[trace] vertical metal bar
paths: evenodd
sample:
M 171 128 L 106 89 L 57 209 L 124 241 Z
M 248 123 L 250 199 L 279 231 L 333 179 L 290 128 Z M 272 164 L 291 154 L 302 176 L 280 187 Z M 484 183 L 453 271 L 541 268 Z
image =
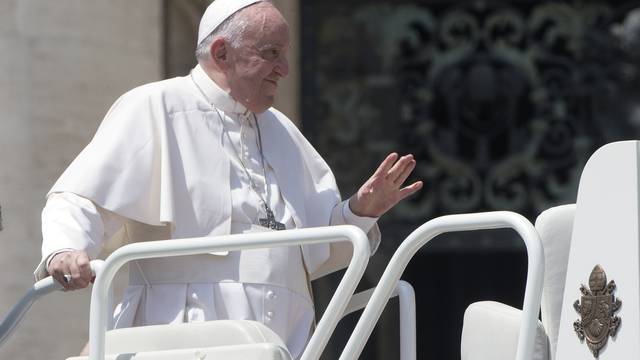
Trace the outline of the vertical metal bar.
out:
M 400 360 L 416 360 L 417 355 L 416 336 L 416 316 L 415 293 L 413 287 L 406 281 L 400 280 L 395 288 L 398 293 L 400 318 Z
M 400 360 L 415 360 L 417 355 L 416 348 L 416 317 L 415 294 L 413 287 L 406 281 L 400 280 L 393 291 L 390 297 L 398 296 L 399 301 L 400 342 Z M 353 312 L 357 311 L 366 307 L 371 298 L 375 288 L 371 288 L 360 292 L 352 296 L 347 308 L 343 314 L 343 317 Z

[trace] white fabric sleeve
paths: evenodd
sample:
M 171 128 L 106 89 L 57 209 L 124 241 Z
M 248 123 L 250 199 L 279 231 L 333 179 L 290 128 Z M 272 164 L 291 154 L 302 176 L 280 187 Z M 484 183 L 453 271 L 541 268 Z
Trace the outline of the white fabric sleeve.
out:
M 377 217 L 363 217 L 355 215 L 350 208 L 348 199 L 344 201 L 338 206 L 342 206 L 342 222 L 359 227 L 361 229 L 366 233 L 370 231 L 376 223 L 378 219 Z M 332 216 L 332 222 L 334 220 Z
M 42 258 L 45 260 L 45 265 L 47 269 L 52 259 L 58 254 L 71 251 L 72 251 L 76 250 L 72 248 L 66 248 L 58 250 L 57 250 L 47 256 L 46 259 Z
M 356 216 L 351 210 L 349 206 L 349 199 L 346 199 L 337 205 L 332 212 L 330 223 L 331 226 L 340 225 L 353 225 L 358 227 L 366 233 L 370 242 L 371 256 L 375 253 L 379 245 L 381 239 L 381 235 L 377 223 L 378 218 Z M 333 243 L 337 245 L 341 243 Z
M 36 281 L 48 276 L 47 267 L 48 263 L 52 256 L 65 251 L 78 250 L 86 250 L 90 258 L 94 258 L 100 251 L 104 239 L 109 237 L 114 233 L 124 224 L 125 218 L 98 207 L 86 198 L 68 192 L 50 194 L 42 214 L 42 233 L 43 237 L 42 250 L 42 258 L 34 273 Z
M 377 218 L 365 217 L 361 217 L 354 214 L 349 207 L 349 200 L 347 199 L 336 205 L 332 212 L 330 222 L 330 226 L 345 225 L 353 225 L 358 227 L 366 233 L 370 243 L 371 255 L 375 253 L 381 241 L 381 234 L 377 222 Z M 353 252 L 352 245 L 348 242 L 335 242 L 330 245 L 330 258 L 316 270 L 308 276 L 313 280 L 346 267 L 351 259 Z

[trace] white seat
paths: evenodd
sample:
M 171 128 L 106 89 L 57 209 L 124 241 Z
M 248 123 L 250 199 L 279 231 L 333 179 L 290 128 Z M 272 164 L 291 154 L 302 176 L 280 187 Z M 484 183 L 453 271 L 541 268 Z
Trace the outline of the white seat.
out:
M 554 359 L 558 338 L 558 331 L 560 320 L 572 231 L 576 205 L 570 204 L 551 208 L 540 214 L 536 220 L 535 226 L 540 236 L 543 246 L 545 258 L 545 269 L 544 284 L 541 302 L 541 319 L 536 336 L 536 347 L 533 359 L 538 360 Z M 461 347 L 462 360 L 514 360 L 516 352 L 516 344 L 513 339 L 517 339 L 518 330 L 520 325 L 520 310 L 498 302 L 484 301 L 471 304 L 465 312 L 463 327 Z
M 466 310 L 464 316 L 464 323 L 461 341 L 461 360 L 511 360 L 515 359 L 517 347 L 522 311 L 501 303 L 492 301 L 481 301 L 471 304 Z M 538 321 L 535 340 L 533 360 L 547 360 L 549 351 L 547 339 L 542 323 Z
M 220 320 L 218 321 L 199 322 L 184 324 L 158 325 L 127 328 L 108 331 L 106 335 L 106 349 L 107 359 L 111 358 L 120 360 L 127 359 L 198 359 L 209 355 L 213 358 L 253 360 L 271 359 L 276 360 L 287 360 L 291 358 L 282 340 L 270 329 L 261 323 L 255 321 L 241 320 Z M 87 359 L 87 357 L 72 357 L 67 360 L 76 360 Z
M 640 141 L 624 141 L 605 145 L 594 153 L 586 164 L 581 176 L 576 204 L 550 209 L 539 216 L 536 228 L 543 242 L 546 265 L 541 311 L 543 328 L 550 345 L 550 359 L 561 360 L 592 357 L 604 360 L 640 358 L 640 254 L 640 195 L 640 175 Z M 474 305 L 468 309 L 474 312 L 464 326 L 463 335 L 474 340 L 463 342 L 462 354 L 472 354 L 464 360 L 484 358 L 473 355 L 484 351 L 481 339 L 487 339 L 488 330 L 511 326 L 500 316 L 475 313 L 486 309 Z M 514 353 L 506 353 L 499 359 L 513 359 Z M 484 331 L 479 330 L 478 318 L 485 323 Z M 500 311 L 509 312 L 505 305 L 498 305 Z

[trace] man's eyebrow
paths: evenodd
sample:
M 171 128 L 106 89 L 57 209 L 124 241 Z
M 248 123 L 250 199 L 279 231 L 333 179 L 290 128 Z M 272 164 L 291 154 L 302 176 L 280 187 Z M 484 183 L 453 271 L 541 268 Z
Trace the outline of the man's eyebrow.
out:
M 277 48 L 281 48 L 285 46 L 283 44 L 275 43 L 267 43 L 256 47 L 259 51 L 267 50 Z M 287 48 L 290 48 L 291 44 L 287 45 Z

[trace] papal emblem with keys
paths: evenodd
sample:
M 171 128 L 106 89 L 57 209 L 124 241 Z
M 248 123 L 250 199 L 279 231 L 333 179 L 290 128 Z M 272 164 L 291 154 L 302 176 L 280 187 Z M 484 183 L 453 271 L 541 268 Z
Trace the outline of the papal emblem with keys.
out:
M 613 314 L 619 310 L 622 302 L 612 294 L 616 287 L 616 283 L 612 280 L 607 284 L 606 274 L 600 265 L 596 265 L 593 269 L 589 278 L 589 289 L 581 284 L 580 289 L 582 295 L 581 300 L 576 300 L 573 306 L 577 312 L 581 314 L 581 319 L 574 321 L 574 329 L 580 341 L 586 340 L 588 347 L 593 354 L 596 359 L 601 350 L 606 344 L 609 337 L 614 337 L 622 320 Z

